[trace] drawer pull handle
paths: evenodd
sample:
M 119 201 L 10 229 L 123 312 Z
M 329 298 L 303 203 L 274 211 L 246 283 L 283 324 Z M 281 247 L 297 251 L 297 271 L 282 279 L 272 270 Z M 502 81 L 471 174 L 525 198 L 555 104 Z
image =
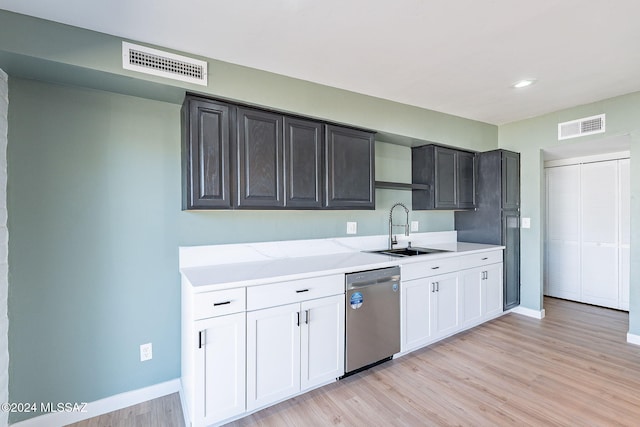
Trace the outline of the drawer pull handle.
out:
M 203 331 L 199 331 L 198 334 L 198 348 L 201 349 L 202 349 L 203 345 L 203 339 L 202 341 L 203 335 Z
M 489 257 L 486 257 L 482 258 L 482 260 L 487 260 L 488 258 Z
M 226 305 L 231 303 L 231 301 L 224 301 L 226 302 L 213 303 L 214 307 L 219 306 Z
M 308 289 L 304 289 L 302 290 L 296 290 L 296 293 L 302 293 L 307 292 L 310 290 Z
M 436 267 L 431 267 L 432 271 L 433 270 L 441 268 L 438 266 L 434 266 Z

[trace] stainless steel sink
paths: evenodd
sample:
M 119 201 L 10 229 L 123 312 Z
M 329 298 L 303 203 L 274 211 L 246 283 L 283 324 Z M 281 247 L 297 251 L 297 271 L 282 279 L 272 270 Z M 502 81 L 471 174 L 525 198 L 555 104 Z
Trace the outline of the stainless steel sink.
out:
M 385 255 L 400 257 L 414 256 L 421 255 L 425 255 L 437 253 L 448 252 L 447 250 L 435 249 L 431 248 L 413 247 L 409 247 L 407 248 L 383 249 L 384 250 L 367 251 L 373 253 L 377 253 Z

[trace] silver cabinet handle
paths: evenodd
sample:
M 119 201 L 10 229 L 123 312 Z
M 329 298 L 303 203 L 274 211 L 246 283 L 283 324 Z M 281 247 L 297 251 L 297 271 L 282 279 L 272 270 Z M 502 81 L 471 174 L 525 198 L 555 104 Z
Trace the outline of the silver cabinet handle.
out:
M 481 259 L 483 260 L 488 260 L 488 257 L 484 257 L 484 258 Z
M 439 282 L 436 282 L 436 291 L 439 292 Z
M 441 268 L 438 266 L 434 266 L 436 267 L 431 267 L 432 270 L 435 270 Z
M 308 309 L 309 310 L 305 310 L 305 315 L 306 313 L 305 320 L 305 324 L 309 324 L 310 318 L 310 310 Z
M 431 285 L 431 291 L 432 293 L 435 292 L 435 282 L 432 282 Z

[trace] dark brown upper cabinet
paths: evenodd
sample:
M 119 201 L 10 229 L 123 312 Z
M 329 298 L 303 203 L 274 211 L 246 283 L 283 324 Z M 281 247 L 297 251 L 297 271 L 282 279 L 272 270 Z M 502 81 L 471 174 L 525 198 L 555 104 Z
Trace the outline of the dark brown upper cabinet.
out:
M 230 151 L 231 131 L 230 124 L 232 107 L 224 103 L 191 97 L 187 97 L 183 105 L 182 116 L 183 139 L 182 154 L 183 209 L 213 209 L 228 208 L 232 207 L 230 176 Z
M 285 206 L 284 185 L 283 122 L 283 116 L 275 113 L 246 108 L 238 107 L 237 112 L 237 176 L 238 190 L 237 205 L 241 208 L 247 207 L 258 208 L 273 208 Z
M 476 163 L 475 153 L 458 150 L 431 144 L 412 148 L 412 184 L 429 185 L 429 190 L 412 190 L 412 209 L 417 210 L 448 210 L 471 209 L 475 208 Z
M 374 133 L 332 125 L 327 125 L 325 130 L 326 140 L 326 180 L 327 184 L 326 207 L 331 208 L 340 208 L 375 209 L 375 173 L 374 168 L 375 160 Z
M 222 208 L 261 209 L 374 209 L 374 133 L 337 125 L 330 125 L 320 121 L 229 102 L 188 95 L 183 105 L 183 209 L 218 209 Z
M 286 206 L 292 208 L 321 208 L 323 203 L 323 127 L 321 123 L 297 118 L 284 117 L 284 144 L 285 166 L 286 196 Z

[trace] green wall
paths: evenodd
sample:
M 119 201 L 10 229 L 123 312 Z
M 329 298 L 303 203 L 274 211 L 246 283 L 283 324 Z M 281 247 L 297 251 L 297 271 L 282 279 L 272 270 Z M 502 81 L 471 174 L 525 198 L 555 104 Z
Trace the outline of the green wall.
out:
M 587 141 L 622 135 L 630 135 L 631 143 L 631 252 L 630 333 L 640 335 L 640 288 L 636 285 L 640 280 L 640 199 L 640 165 L 637 160 L 640 155 L 640 92 L 560 111 L 546 115 L 501 126 L 499 130 L 499 147 L 521 152 L 522 170 L 521 190 L 522 198 L 522 217 L 531 217 L 531 229 L 522 229 L 521 257 L 522 271 L 522 306 L 537 310 L 542 309 L 544 221 L 544 195 L 543 150 L 565 145 L 581 143 Z M 599 114 L 606 113 L 606 133 L 562 141 L 557 141 L 557 123 Z

